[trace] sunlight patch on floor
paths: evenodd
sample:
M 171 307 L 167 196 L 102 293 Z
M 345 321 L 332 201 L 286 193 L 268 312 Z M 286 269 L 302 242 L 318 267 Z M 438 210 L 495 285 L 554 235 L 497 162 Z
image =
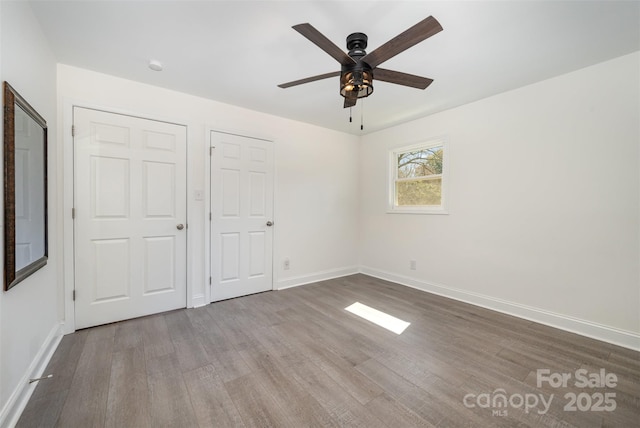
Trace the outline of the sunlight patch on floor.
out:
M 373 323 L 397 334 L 400 334 L 411 324 L 388 314 L 375 309 L 363 304 L 357 302 L 344 309 Z

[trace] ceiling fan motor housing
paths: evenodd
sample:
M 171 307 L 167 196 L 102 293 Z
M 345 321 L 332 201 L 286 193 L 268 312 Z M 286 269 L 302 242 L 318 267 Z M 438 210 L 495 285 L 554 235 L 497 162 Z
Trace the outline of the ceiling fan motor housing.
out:
M 346 42 L 347 49 L 349 50 L 348 54 L 352 57 L 357 56 L 361 57 L 366 55 L 365 49 L 367 48 L 367 44 L 368 38 L 366 34 L 362 33 L 352 33 L 347 37 Z
M 340 87 L 340 94 L 346 98 L 363 98 L 373 94 L 373 75 L 372 68 L 360 59 L 365 56 L 368 38 L 365 33 L 352 33 L 347 38 L 347 49 L 349 49 L 348 55 L 355 60 L 355 64 L 351 65 L 343 65 L 341 70 Z

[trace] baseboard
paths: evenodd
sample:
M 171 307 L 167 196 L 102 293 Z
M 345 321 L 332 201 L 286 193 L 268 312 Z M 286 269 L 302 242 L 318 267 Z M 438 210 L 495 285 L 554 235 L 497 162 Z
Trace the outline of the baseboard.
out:
M 192 308 L 196 308 L 207 305 L 209 303 L 207 302 L 206 301 L 205 296 L 204 294 L 201 294 L 193 296 L 192 301 Z
M 277 290 L 281 290 L 302 285 L 336 278 L 356 274 L 360 272 L 357 266 L 350 266 L 341 268 L 318 272 L 312 274 L 282 279 L 277 281 L 275 289 Z
M 640 351 L 640 334 L 611 327 L 545 310 L 499 299 L 450 287 L 440 284 L 431 283 L 361 265 L 360 272 L 367 275 L 449 298 L 539 323 L 634 350 Z
M 37 385 L 37 381 L 29 385 L 29 379 L 41 377 L 63 336 L 63 322 L 53 327 L 27 370 L 24 374 L 0 413 L 0 427 L 12 427 L 16 425 L 33 392 Z

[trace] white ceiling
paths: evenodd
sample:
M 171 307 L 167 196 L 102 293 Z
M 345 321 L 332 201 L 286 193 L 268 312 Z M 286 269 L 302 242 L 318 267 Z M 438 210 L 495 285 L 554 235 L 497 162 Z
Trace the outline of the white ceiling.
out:
M 59 62 L 105 73 L 354 134 L 360 134 L 361 107 L 364 103 L 365 134 L 623 55 L 640 49 L 640 1 L 440 1 L 213 1 L 71 1 L 43 0 L 30 3 Z M 345 51 L 345 39 L 351 32 L 365 32 L 369 38 L 369 52 L 429 15 L 438 19 L 445 30 L 384 63 L 381 67 L 432 78 L 435 82 L 424 91 L 376 81 L 374 94 L 353 109 L 354 122 L 349 124 L 349 109 L 343 109 L 337 77 L 286 89 L 277 88 L 277 84 L 338 70 L 341 65 L 290 27 L 296 24 L 309 22 Z M 149 59 L 161 60 L 165 71 L 155 73 L 147 67 Z

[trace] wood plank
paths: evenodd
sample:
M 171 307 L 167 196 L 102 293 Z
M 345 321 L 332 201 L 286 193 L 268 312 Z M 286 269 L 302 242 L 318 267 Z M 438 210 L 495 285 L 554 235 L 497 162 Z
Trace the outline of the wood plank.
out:
M 377 397 L 366 404 L 366 408 L 371 414 L 379 419 L 389 427 L 436 427 L 436 425 L 430 423 L 403 405 L 397 400 L 389 396 L 385 393 Z
M 244 427 L 241 417 L 226 389 L 223 381 L 218 370 L 213 365 L 209 365 L 191 371 L 184 374 L 184 378 L 193 406 L 198 424 L 202 427 L 216 426 L 231 427 Z
M 286 365 L 274 360 L 268 360 L 264 365 L 265 368 L 256 372 L 258 379 L 270 393 L 279 407 L 283 409 L 288 419 L 292 425 L 298 427 L 302 426 L 325 427 L 338 427 L 338 424 L 332 420 L 331 415 L 322 407 L 318 401 L 301 386 L 291 378 L 285 374 L 287 370 Z
M 409 381 L 416 382 L 417 386 L 421 380 L 426 380 L 434 376 L 438 376 L 453 385 L 462 385 L 469 376 L 469 375 L 455 366 L 439 359 L 432 354 L 415 353 L 415 349 L 399 341 L 395 347 L 391 347 L 387 351 L 375 355 L 374 359 Z
M 294 344 L 308 359 L 322 370 L 342 388 L 362 404 L 365 404 L 384 392 L 381 388 L 365 376 L 358 372 L 350 362 L 324 347 L 304 334 L 299 334 L 299 330 L 296 326 L 289 323 L 282 323 L 272 328 L 280 333 L 282 337 L 295 340 Z
M 105 422 L 106 410 L 112 360 L 113 340 L 113 335 L 115 328 L 111 329 L 98 329 L 90 331 L 78 363 L 67 398 L 58 422 L 58 426 L 81 426 L 86 427 L 103 426 Z
M 43 375 L 53 374 L 52 378 L 47 380 L 39 381 L 37 386 L 32 396 L 35 400 L 62 391 L 68 391 L 71 385 L 78 363 L 83 351 L 88 332 L 86 329 L 73 334 L 64 336 L 52 357 Z
M 250 364 L 261 383 L 267 390 L 271 391 L 271 395 L 277 404 L 284 412 L 287 418 L 293 426 L 316 426 L 320 427 L 337 426 L 329 414 L 314 397 L 305 390 L 293 377 L 289 376 L 289 369 L 292 364 L 301 364 L 305 359 L 301 350 L 296 346 L 275 332 L 273 327 L 264 327 L 252 332 L 256 339 L 257 347 L 250 349 L 246 349 L 240 352 Z
M 149 394 L 147 383 L 147 376 L 143 346 L 133 348 L 127 348 L 113 354 L 105 426 L 114 428 L 127 426 L 136 427 L 150 427 Z
M 288 321 L 297 325 L 299 331 L 331 350 L 354 365 L 358 363 L 369 359 L 371 355 L 359 346 L 344 346 L 344 343 L 353 343 L 352 338 L 348 333 L 343 330 L 336 329 L 335 326 L 329 326 L 329 324 L 323 316 L 312 309 L 302 308 L 293 308 L 285 311 L 281 311 L 282 316 Z
M 138 318 L 132 320 L 124 321 L 116 324 L 116 328 L 114 336 L 114 352 L 115 352 L 138 347 L 143 344 L 143 332 L 141 326 L 144 322 L 144 318 Z
M 269 391 L 262 383 L 258 374 L 254 372 L 226 383 L 225 387 L 239 412 L 243 422 L 246 427 L 255 427 L 259 428 L 276 427 L 295 427 L 293 422 L 280 407 L 273 397 L 273 391 Z
M 174 340 L 174 345 L 176 357 L 179 368 L 182 372 L 190 371 L 197 368 L 205 366 L 211 363 L 212 360 L 204 348 L 199 339 L 193 338 L 185 340 Z
M 151 426 L 174 427 L 197 427 L 198 425 L 194 410 L 191 401 L 189 393 L 186 387 L 181 373 L 164 373 L 148 376 L 147 380 L 149 391 L 149 407 L 151 418 Z
M 174 347 L 170 337 L 168 328 L 165 317 L 162 315 L 153 315 L 153 316 L 142 318 L 141 328 L 145 353 L 145 358 L 148 360 L 152 358 L 166 355 L 174 352 Z
M 304 361 L 300 363 L 292 364 L 288 366 L 289 374 L 313 396 L 331 416 L 336 423 L 341 426 L 376 427 L 383 427 L 384 425 L 380 420 L 375 417 L 361 404 L 345 391 L 341 389 L 337 383 L 318 367 L 310 361 Z
M 445 412 L 436 406 L 433 406 L 431 397 L 423 390 L 400 376 L 375 360 L 371 359 L 356 366 L 358 370 L 382 387 L 387 395 L 400 402 L 407 408 L 429 423 L 436 426 L 445 419 Z
M 112 340 L 114 339 L 117 327 L 118 324 L 108 324 L 95 327 L 88 329 L 86 329 L 87 333 L 86 342 L 94 341 L 99 341 Z
M 56 424 L 67 398 L 68 390 L 61 390 L 54 393 L 38 397 L 32 397 L 29 401 L 17 423 L 15 428 L 40 427 L 51 427 L 56 426 Z

